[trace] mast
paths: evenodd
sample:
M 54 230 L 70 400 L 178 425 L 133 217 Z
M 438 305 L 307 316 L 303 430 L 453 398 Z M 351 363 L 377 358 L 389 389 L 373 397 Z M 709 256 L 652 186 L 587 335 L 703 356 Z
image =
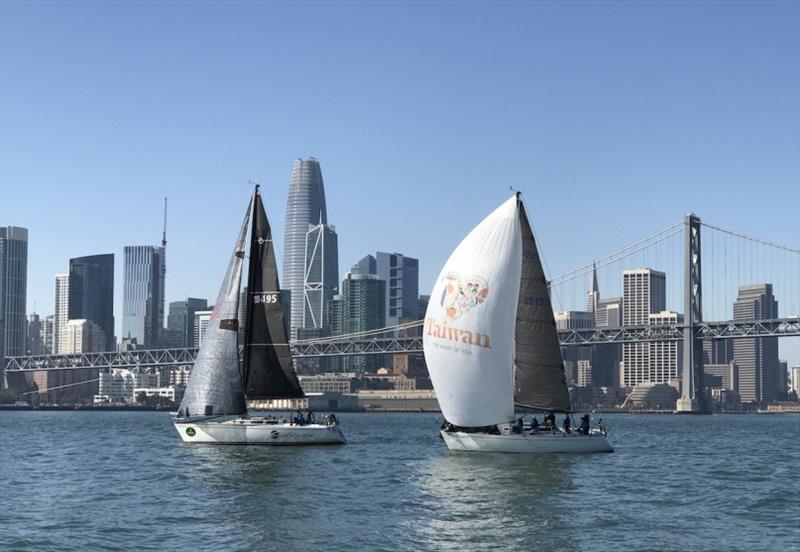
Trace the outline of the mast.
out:
M 252 203 L 252 222 L 250 240 L 250 255 L 247 280 L 247 296 L 243 370 L 245 395 L 249 399 L 301 398 L 305 396 L 293 368 L 285 322 L 271 230 L 259 191 L 259 185 L 255 185 Z

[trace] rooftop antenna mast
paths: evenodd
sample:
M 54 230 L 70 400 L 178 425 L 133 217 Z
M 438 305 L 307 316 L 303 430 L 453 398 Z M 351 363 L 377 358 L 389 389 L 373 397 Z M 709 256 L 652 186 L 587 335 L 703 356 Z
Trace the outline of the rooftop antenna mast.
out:
M 167 196 L 164 199 L 164 207 L 163 226 L 162 239 L 161 243 L 162 247 L 165 247 L 167 243 L 166 238 L 167 216 Z

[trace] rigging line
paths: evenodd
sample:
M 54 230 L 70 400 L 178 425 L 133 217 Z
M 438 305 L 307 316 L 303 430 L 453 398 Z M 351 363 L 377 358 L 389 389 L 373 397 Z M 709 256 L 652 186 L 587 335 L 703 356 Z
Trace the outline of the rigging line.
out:
M 701 222 L 701 224 L 710 228 L 741 238 L 775 248 L 782 249 L 794 253 L 800 254 L 800 249 L 790 247 L 780 244 L 764 240 L 729 230 L 705 222 Z
M 100 380 L 100 377 L 95 379 L 87 380 L 53 387 L 21 393 L 21 395 L 38 394 L 44 393 L 60 389 L 96 382 Z
M 347 334 L 344 334 L 322 338 L 312 338 L 292 341 L 292 344 L 321 343 L 345 340 L 354 337 L 365 337 L 387 333 L 394 331 L 415 328 L 423 325 L 424 320 L 418 320 L 397 325 Z
M 618 256 L 649 241 L 677 228 L 682 228 L 684 224 L 682 221 L 675 224 L 647 237 L 616 252 L 596 260 L 598 264 Z M 575 273 L 585 274 L 587 270 L 592 269 L 592 263 L 579 267 L 571 271 L 554 278 L 551 281 L 555 282 L 560 280 Z
M 646 244 L 638 249 L 628 251 L 616 258 L 610 259 L 611 256 L 605 257 L 606 261 L 596 263 L 599 268 L 613 263 L 618 262 L 635 254 L 640 253 L 646 248 L 652 246 L 681 232 L 683 228 L 674 228 L 670 234 L 663 235 L 657 240 Z M 548 287 L 558 286 L 586 275 L 589 271 L 579 272 L 576 270 L 549 281 L 548 282 Z M 593 265 L 587 265 L 590 267 Z

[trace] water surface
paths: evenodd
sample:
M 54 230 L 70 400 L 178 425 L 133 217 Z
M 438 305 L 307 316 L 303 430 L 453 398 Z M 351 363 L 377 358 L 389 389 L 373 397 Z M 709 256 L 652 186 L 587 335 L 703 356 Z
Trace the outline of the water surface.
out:
M 495 454 L 449 453 L 438 437 L 439 416 L 427 414 L 340 414 L 350 444 L 338 447 L 261 447 L 182 445 L 165 412 L 0 412 L 0 549 L 7 550 L 359 550 L 788 550 L 800 543 L 800 416 L 607 416 L 615 454 L 527 456 Z

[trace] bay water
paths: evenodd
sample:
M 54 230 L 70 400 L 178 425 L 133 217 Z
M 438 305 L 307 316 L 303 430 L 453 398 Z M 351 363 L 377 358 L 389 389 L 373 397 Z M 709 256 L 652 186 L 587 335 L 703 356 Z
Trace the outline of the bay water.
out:
M 340 447 L 261 447 L 184 445 L 180 440 L 166 412 L 2 411 L 0 415 L 0 550 L 278 550 L 282 551 L 427 550 L 540 550 L 544 551 L 663 550 L 796 550 L 800 539 L 800 416 L 719 415 L 715 416 L 657 416 L 605 415 L 615 453 L 586 455 L 524 455 L 449 453 L 438 435 L 440 415 L 379 413 L 338 415 L 350 443 Z

